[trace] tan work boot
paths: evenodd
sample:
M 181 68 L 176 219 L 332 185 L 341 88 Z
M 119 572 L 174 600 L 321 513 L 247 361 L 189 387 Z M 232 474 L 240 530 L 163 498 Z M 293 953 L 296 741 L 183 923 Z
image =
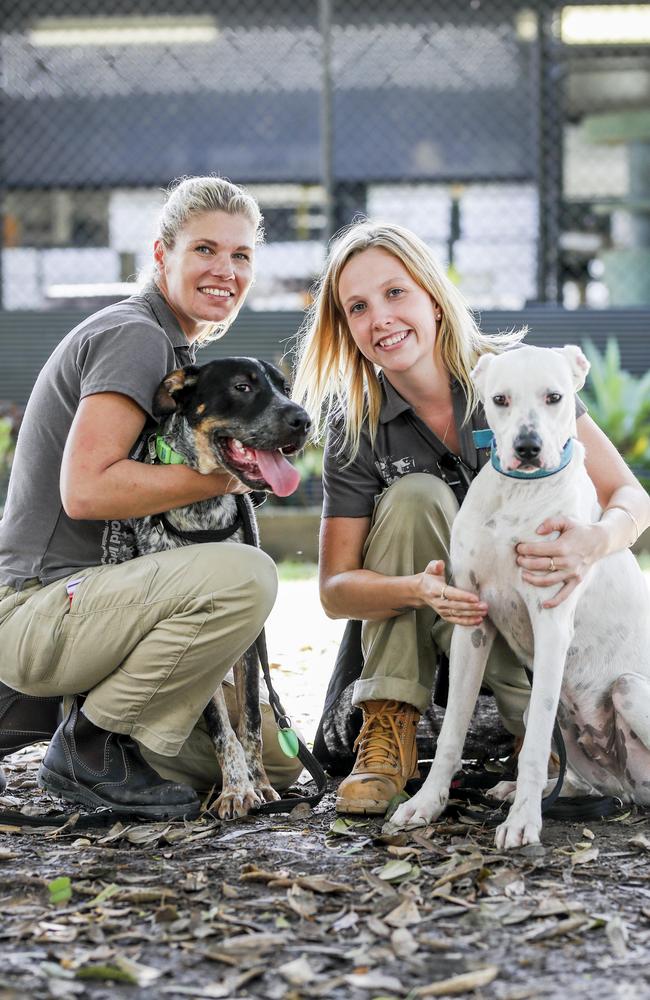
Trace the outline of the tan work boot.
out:
M 417 766 L 416 729 L 420 713 L 411 705 L 397 701 L 373 700 L 362 704 L 363 724 L 354 746 L 358 750 L 355 764 L 351 774 L 340 784 L 335 807 L 337 812 L 363 814 L 384 814 L 392 798 L 404 789 L 407 781 L 418 774 Z

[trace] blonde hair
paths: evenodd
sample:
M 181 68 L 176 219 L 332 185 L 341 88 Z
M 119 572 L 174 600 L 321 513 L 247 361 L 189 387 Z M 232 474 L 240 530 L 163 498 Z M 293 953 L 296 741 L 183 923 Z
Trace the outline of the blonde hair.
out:
M 343 418 L 344 426 L 341 447 L 351 460 L 357 453 L 363 426 L 366 419 L 371 440 L 376 436 L 382 397 L 376 366 L 362 355 L 352 337 L 339 296 L 339 283 L 342 270 L 352 257 L 370 248 L 380 248 L 390 253 L 402 263 L 413 280 L 431 295 L 442 311 L 435 345 L 446 370 L 462 384 L 467 397 L 466 420 L 478 402 L 470 374 L 479 357 L 486 352 L 495 353 L 519 342 L 526 333 L 526 329 L 488 336 L 481 333 L 463 297 L 437 263 L 427 245 L 411 231 L 396 224 L 363 221 L 354 223 L 339 234 L 332 245 L 324 272 L 317 287 L 314 302 L 298 334 L 293 395 L 310 412 L 314 425 L 313 437 L 318 440 L 333 419 Z
M 241 215 L 253 224 L 255 231 L 255 245 L 262 243 L 264 238 L 263 219 L 257 200 L 245 189 L 223 178 L 211 175 L 180 178 L 172 182 L 167 191 L 167 196 L 158 221 L 156 238 L 169 250 L 173 247 L 179 233 L 192 218 L 209 212 L 220 211 L 232 215 Z M 218 339 L 224 335 L 238 313 L 238 308 L 224 322 L 214 325 L 198 336 L 196 343 L 201 344 Z M 147 276 L 157 283 L 156 269 Z

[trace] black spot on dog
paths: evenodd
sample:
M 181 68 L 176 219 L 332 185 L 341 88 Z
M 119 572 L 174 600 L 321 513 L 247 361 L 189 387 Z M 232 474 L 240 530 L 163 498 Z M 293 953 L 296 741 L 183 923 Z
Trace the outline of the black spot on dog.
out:
M 472 644 L 475 648 L 479 648 L 485 640 L 485 634 L 482 629 L 478 628 L 472 632 L 471 637 Z

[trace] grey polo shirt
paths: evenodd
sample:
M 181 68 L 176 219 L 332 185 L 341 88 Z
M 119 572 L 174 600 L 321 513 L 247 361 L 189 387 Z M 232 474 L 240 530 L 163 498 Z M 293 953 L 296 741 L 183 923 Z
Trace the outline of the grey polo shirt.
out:
M 61 341 L 40 372 L 26 408 L 17 445 L 3 518 L 0 524 L 0 583 L 21 588 L 27 580 L 36 578 L 46 585 L 83 567 L 120 562 L 134 554 L 129 529 L 119 520 L 101 521 L 70 520 L 63 509 L 59 486 L 61 461 L 69 430 L 81 399 L 95 393 L 116 392 L 132 398 L 152 420 L 151 407 L 156 388 L 169 371 L 193 362 L 193 351 L 176 318 L 154 285 L 149 285 L 142 293 L 97 312 L 74 329 Z
M 366 426 L 362 431 L 359 450 L 351 464 L 345 454 L 339 454 L 342 422 L 335 423 L 328 434 L 323 464 L 323 517 L 372 517 L 377 497 L 398 478 L 413 473 L 427 473 L 450 482 L 458 473 L 445 457 L 449 452 L 443 443 L 416 414 L 412 406 L 397 391 L 385 377 L 380 376 L 383 395 L 376 437 L 372 445 Z M 468 422 L 464 423 L 466 402 L 466 395 L 460 383 L 454 380 L 451 385 L 454 418 L 459 440 L 462 471 L 471 480 L 489 459 L 489 451 L 475 449 L 472 436 L 473 430 L 487 428 L 487 423 L 482 405 L 478 404 Z M 587 410 L 576 396 L 576 415 L 580 416 Z

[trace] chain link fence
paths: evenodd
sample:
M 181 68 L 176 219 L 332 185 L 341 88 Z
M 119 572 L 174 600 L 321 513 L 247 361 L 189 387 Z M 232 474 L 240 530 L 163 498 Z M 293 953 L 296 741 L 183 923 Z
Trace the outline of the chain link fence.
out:
M 11 0 L 1 26 L 2 93 L 0 179 L 3 213 L 1 270 L 2 308 L 9 310 L 96 306 L 123 296 L 149 258 L 153 221 L 165 186 L 183 174 L 220 173 L 248 186 L 259 198 L 266 219 L 267 244 L 260 251 L 250 307 L 261 310 L 300 309 L 306 304 L 330 234 L 362 214 L 404 223 L 427 240 L 475 308 L 520 309 L 531 303 L 555 302 L 569 307 L 650 306 L 650 4 L 564 5 L 513 0 L 405 0 L 399 5 L 382 0 L 222 0 L 218 4 L 192 0 Z

